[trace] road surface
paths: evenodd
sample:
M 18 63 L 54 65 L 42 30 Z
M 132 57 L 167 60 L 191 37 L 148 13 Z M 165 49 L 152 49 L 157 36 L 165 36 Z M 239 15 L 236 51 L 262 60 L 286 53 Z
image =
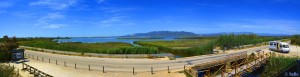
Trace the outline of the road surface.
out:
M 202 63 L 206 63 L 207 62 L 226 58 L 226 54 L 227 55 L 235 53 L 249 51 L 247 52 L 253 51 L 265 49 L 268 47 L 266 46 L 259 46 L 261 47 L 256 47 L 252 48 L 244 49 L 237 51 L 233 51 L 225 53 L 219 54 L 215 54 L 198 56 L 182 58 L 179 58 L 175 60 L 165 60 L 145 59 L 130 59 L 110 58 L 103 58 L 91 57 L 71 56 L 63 55 L 47 53 L 34 51 L 28 50 L 25 51 L 25 54 L 31 56 L 31 60 L 32 60 L 34 56 L 34 60 L 36 60 L 38 55 L 38 61 L 40 61 L 49 62 L 49 58 L 50 59 L 50 63 L 55 65 L 57 60 L 58 65 L 63 66 L 64 66 L 64 62 L 66 62 L 66 66 L 71 68 L 75 68 L 75 62 L 76 64 L 76 68 L 79 69 L 84 69 L 88 70 L 90 65 L 91 70 L 95 70 L 102 71 L 104 65 L 104 67 L 106 72 L 132 72 L 134 66 L 134 71 L 137 72 L 147 72 L 151 71 L 151 66 L 154 72 L 155 71 L 167 70 L 169 65 L 169 70 L 183 70 L 184 66 L 184 65 L 191 66 Z

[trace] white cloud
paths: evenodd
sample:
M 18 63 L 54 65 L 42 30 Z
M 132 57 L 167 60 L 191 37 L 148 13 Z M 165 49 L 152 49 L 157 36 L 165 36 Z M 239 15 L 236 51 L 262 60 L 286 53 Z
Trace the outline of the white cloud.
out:
M 101 7 L 100 9 L 107 13 L 121 13 L 130 11 L 135 9 L 136 8 L 124 7 Z
M 57 29 L 67 26 L 64 24 L 50 23 L 51 21 L 63 19 L 65 18 L 65 16 L 59 13 L 50 13 L 46 15 L 47 16 L 41 17 L 39 20 L 38 18 L 38 23 L 35 25 L 42 26 L 43 28 L 50 29 Z
M 49 24 L 45 26 L 44 27 L 44 28 L 49 29 L 58 29 L 65 26 L 64 24 Z
M 94 24 L 98 25 L 103 28 L 104 27 L 120 26 L 127 26 L 136 25 L 136 23 L 132 22 L 127 20 L 126 17 L 122 16 L 113 16 L 113 17 L 103 20 L 99 21 L 101 22 L 97 22 Z
M 31 6 L 45 6 L 54 10 L 62 10 L 67 8 L 71 6 L 77 2 L 76 0 L 38 0 L 40 1 L 30 3 Z
M 297 27 L 300 23 L 299 21 L 289 20 L 282 20 L 266 19 L 257 19 L 255 20 L 248 20 L 243 23 L 242 22 L 230 23 L 223 23 L 219 24 L 219 26 L 220 28 L 235 31 L 235 30 L 244 31 L 258 31 L 270 33 L 278 33 L 291 34 L 295 34 L 300 33 L 300 31 L 298 31 L 299 27 Z
M 97 2 L 98 3 L 102 3 L 106 0 L 96 0 Z

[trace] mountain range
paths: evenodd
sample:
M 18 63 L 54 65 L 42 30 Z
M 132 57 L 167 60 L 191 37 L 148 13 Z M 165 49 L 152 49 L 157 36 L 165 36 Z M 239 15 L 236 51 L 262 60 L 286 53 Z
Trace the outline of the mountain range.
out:
M 141 33 L 137 33 L 129 35 L 123 36 L 121 37 L 169 37 L 173 38 L 184 37 L 200 37 L 198 36 L 209 37 L 218 36 L 224 34 L 230 34 L 232 33 L 237 35 L 242 34 L 257 34 L 259 36 L 290 36 L 286 34 L 277 34 L 265 33 L 261 33 L 245 32 L 227 32 L 213 33 L 209 33 L 197 34 L 192 32 L 180 31 L 151 31 L 153 32 Z

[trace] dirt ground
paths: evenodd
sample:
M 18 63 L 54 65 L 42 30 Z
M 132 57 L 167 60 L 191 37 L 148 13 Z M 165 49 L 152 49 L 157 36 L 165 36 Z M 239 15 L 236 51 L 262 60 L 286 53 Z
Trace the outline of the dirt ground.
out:
M 171 70 L 171 71 L 169 74 L 168 71 L 157 71 L 152 74 L 150 73 L 152 72 L 135 72 L 135 74 L 134 74 L 131 72 L 107 72 L 103 73 L 102 71 L 98 70 L 97 71 L 93 70 L 89 71 L 85 69 L 77 69 L 70 67 L 66 67 L 58 65 L 52 64 L 46 63 L 48 62 L 43 62 L 30 59 L 29 60 L 31 61 L 26 63 L 44 72 L 54 76 L 55 77 L 186 77 L 184 73 L 179 73 L 178 71 L 182 71 L 180 70 Z M 34 76 L 27 71 L 20 71 L 20 74 L 24 77 L 32 77 Z M 20 69 L 22 68 L 22 64 L 18 64 L 12 63 L 10 64 L 13 65 L 18 69 Z M 177 71 L 177 72 L 173 72 L 176 71 Z
M 134 74 L 131 72 L 107 72 L 103 73 L 102 70 L 94 70 L 90 71 L 86 69 L 76 69 L 73 67 L 65 67 L 61 65 L 50 64 L 47 62 L 38 61 L 33 59 L 27 59 L 30 60 L 30 61 L 26 63 L 44 72 L 54 76 L 55 77 L 186 77 L 184 73 L 177 71 L 184 71 L 181 69 L 175 70 L 171 70 L 171 73 L 168 73 L 168 71 L 155 71 L 152 75 L 151 72 L 135 72 Z M 300 50 L 299 45 L 297 48 L 295 45 L 291 45 L 290 47 L 291 49 L 290 53 L 280 53 L 276 52 L 277 54 L 285 56 L 300 56 Z M 24 71 L 20 71 L 20 74 L 24 77 L 32 77 L 34 76 L 28 73 L 30 72 Z M 13 65 L 18 68 L 16 69 L 20 69 L 22 68 L 22 64 L 18 64 L 12 63 L 10 64 Z M 227 53 L 236 52 L 236 50 L 230 50 L 232 51 L 227 51 Z M 270 51 L 266 48 L 262 50 L 265 51 L 269 52 Z M 164 60 L 163 58 L 162 60 Z

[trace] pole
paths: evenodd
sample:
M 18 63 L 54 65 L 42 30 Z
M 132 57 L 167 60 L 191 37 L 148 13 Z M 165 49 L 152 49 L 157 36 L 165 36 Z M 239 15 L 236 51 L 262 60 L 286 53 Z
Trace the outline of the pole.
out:
M 24 63 L 22 63 L 22 69 L 24 69 Z
M 134 74 L 135 71 L 133 66 L 133 68 L 133 76 L 135 73 Z
M 49 62 L 50 64 L 50 60 L 49 58 Z
M 75 64 L 75 70 L 76 68 L 76 62 Z
M 56 66 L 57 64 L 57 59 L 56 61 Z
M 104 65 L 103 67 L 103 74 L 104 72 Z
M 89 67 L 89 71 L 91 71 L 90 68 L 90 64 Z
M 168 73 L 170 73 L 170 70 L 168 65 Z
M 153 74 L 153 67 L 151 67 L 151 74 Z
M 37 59 L 38 61 L 38 57 L 37 55 Z
M 43 63 L 44 61 L 42 56 L 42 58 Z
M 66 68 L 66 61 L 64 61 L 64 65 Z

